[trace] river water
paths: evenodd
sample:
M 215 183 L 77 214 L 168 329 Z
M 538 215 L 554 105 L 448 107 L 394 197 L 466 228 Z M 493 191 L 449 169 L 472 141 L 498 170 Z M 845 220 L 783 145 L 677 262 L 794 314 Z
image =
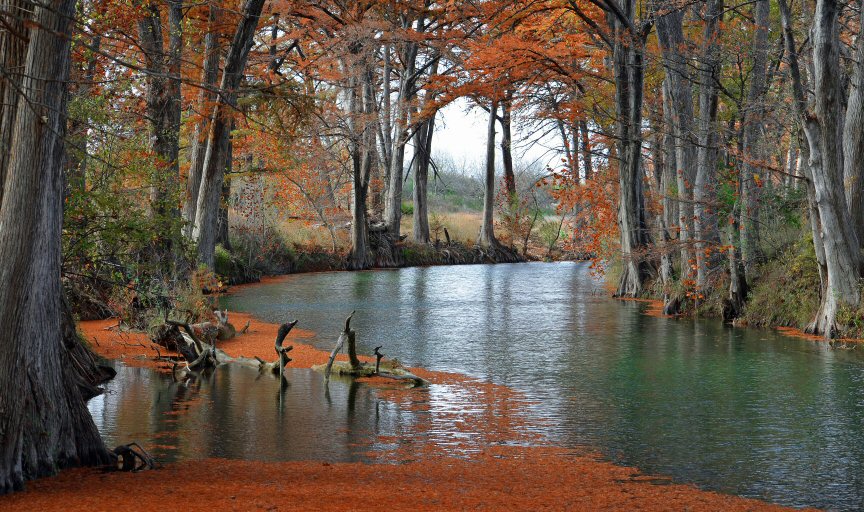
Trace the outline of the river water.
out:
M 530 399 L 523 412 L 549 442 L 569 447 L 593 447 L 612 460 L 704 488 L 791 505 L 853 510 L 864 508 L 864 358 L 859 351 L 832 349 L 824 344 L 782 336 L 772 331 L 728 327 L 715 320 L 675 320 L 644 315 L 644 303 L 613 301 L 585 263 L 533 264 L 416 268 L 386 271 L 294 275 L 276 283 L 242 289 L 223 300 L 223 306 L 277 323 L 297 318 L 300 326 L 317 334 L 310 342 L 323 349 L 331 349 L 347 315 L 356 309 L 353 322 L 361 353 L 371 353 L 375 346 L 409 365 L 460 373 L 514 388 Z M 207 456 L 241 457 L 277 460 L 311 458 L 358 460 L 384 436 L 398 438 L 417 415 L 378 398 L 374 389 L 341 382 L 322 390 L 321 377 L 306 370 L 292 370 L 287 391 L 275 381 L 255 382 L 257 373 L 234 368 L 194 383 L 196 393 L 151 370 L 124 367 L 106 394 L 91 401 L 91 409 L 106 438 L 129 439 L 136 432 L 170 459 Z M 193 426 L 173 427 L 174 409 L 196 408 Z M 439 392 L 438 404 L 451 398 Z

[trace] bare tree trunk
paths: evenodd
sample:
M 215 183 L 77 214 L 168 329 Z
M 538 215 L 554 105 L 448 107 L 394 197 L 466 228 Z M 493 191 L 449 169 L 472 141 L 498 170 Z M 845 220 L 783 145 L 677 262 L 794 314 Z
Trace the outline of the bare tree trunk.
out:
M 191 136 L 190 163 L 186 185 L 185 198 L 182 212 L 186 225 L 185 233 L 187 237 L 191 237 L 196 215 L 198 198 L 200 188 L 202 171 L 207 147 L 207 139 L 209 128 L 209 117 L 204 116 L 200 122 L 196 123 Z M 207 29 L 205 37 L 205 49 L 202 76 L 202 88 L 199 95 L 198 105 L 201 112 L 212 112 L 212 106 L 217 97 L 215 90 L 219 74 L 219 63 L 220 59 L 218 41 L 218 26 L 221 15 L 221 10 L 216 1 L 210 0 Z
M 489 119 L 487 133 L 487 146 L 485 170 L 484 191 L 484 204 L 481 231 L 478 240 L 479 245 L 487 247 L 497 246 L 498 242 L 494 233 L 494 208 L 495 186 L 495 127 L 497 115 L 497 101 L 493 100 L 490 105 L 489 114 Z
M 237 28 L 227 56 L 220 86 L 220 93 L 210 121 L 208 140 L 196 212 L 193 236 L 198 244 L 198 261 L 209 268 L 213 268 L 219 201 L 222 191 L 223 180 L 227 161 L 232 111 L 236 104 L 238 87 L 243 77 L 243 73 L 262 9 L 264 0 L 245 0 L 242 9 L 242 16 Z
M 413 240 L 417 243 L 430 243 L 430 230 L 428 216 L 428 180 L 432 151 L 432 142 L 434 133 L 436 112 L 432 112 L 422 123 L 418 128 L 418 133 L 415 139 L 415 163 L 413 200 L 414 204 L 413 217 Z M 431 104 L 437 96 L 435 92 L 427 91 L 423 103 L 425 107 Z M 439 60 L 436 56 L 429 73 L 430 78 L 438 74 Z
M 743 149 L 744 159 L 739 177 L 741 181 L 742 208 L 741 213 L 741 252 L 746 276 L 749 281 L 753 280 L 752 272 L 759 255 L 759 197 L 758 175 L 764 174 L 753 164 L 762 153 L 759 148 L 761 130 L 765 113 L 764 97 L 766 90 L 767 57 L 768 49 L 768 30 L 770 7 L 768 0 L 758 0 L 754 6 L 756 27 L 753 38 L 753 64 L 750 83 L 743 120 Z
M 378 128 L 380 169 L 383 170 L 382 177 L 382 189 L 379 197 L 375 199 L 377 215 L 384 219 L 384 207 L 388 193 L 393 154 L 393 131 L 391 94 L 392 68 L 391 45 L 385 44 L 383 50 L 382 66 L 383 70 L 381 109 L 379 116 Z
M 231 185 L 231 178 L 226 176 L 223 180 L 222 189 L 220 195 L 219 214 L 217 220 L 217 229 L 216 244 L 220 245 L 225 249 L 231 251 L 229 216 L 229 208 Z M 233 168 L 233 160 L 234 152 L 233 139 L 229 137 L 228 148 L 228 156 L 226 160 L 226 175 L 229 176 Z M 263 205 L 261 207 L 262 223 L 263 225 L 265 213 Z M 262 245 L 266 235 L 262 225 Z M 232 122 L 232 132 L 237 124 Z M 251 155 L 249 155 L 249 162 L 251 168 Z M 262 190 L 262 201 L 266 199 L 263 195 Z
M 696 177 L 696 150 L 694 142 L 692 122 L 694 118 L 690 69 L 691 65 L 685 52 L 687 43 L 683 33 L 683 25 L 684 9 L 677 9 L 657 19 L 657 32 L 663 54 L 663 59 L 668 87 L 673 122 L 671 126 L 676 145 L 676 187 L 679 200 L 678 211 L 679 242 L 681 263 L 681 276 L 686 277 L 691 275 L 692 256 L 690 243 L 694 233 L 693 185 Z
M 644 73 L 644 33 L 636 34 L 633 22 L 635 10 L 635 0 L 626 0 L 623 12 L 613 15 L 614 35 L 613 62 L 616 90 L 615 98 L 619 154 L 619 200 L 618 219 L 624 269 L 615 296 L 635 297 L 641 294 L 650 269 L 644 253 L 650 243 L 645 214 L 642 163 L 642 116 Z
M 398 237 L 400 232 L 405 150 L 409 135 L 409 116 L 411 108 L 411 102 L 415 95 L 415 77 L 418 46 L 415 42 L 407 42 L 403 57 L 404 67 L 401 74 L 398 96 L 396 101 L 395 132 L 393 139 L 394 148 L 391 153 L 391 166 L 389 172 L 389 182 L 385 199 L 385 223 L 389 232 Z M 418 21 L 418 26 L 422 26 L 423 20 Z
M 3 74 L 0 84 L 0 204 L 2 204 L 3 196 L 2 186 L 11 153 L 11 147 L 18 95 L 24 75 L 24 69 L 27 47 L 27 41 L 18 35 L 26 33 L 25 22 L 29 16 L 29 2 L 24 0 L 0 0 L 0 18 L 4 23 L 0 29 L 0 68 Z
M 70 59 L 70 30 L 75 10 L 75 0 L 55 0 L 44 4 L 31 4 L 32 14 L 21 11 L 14 13 L 23 17 L 29 38 L 20 84 L 14 103 L 4 105 L 4 109 L 17 109 L 11 131 L 4 127 L 4 132 L 12 134 L 3 180 L 4 197 L 0 212 L 0 321 L 4 327 L 0 333 L 0 458 L 0 495 L 23 487 L 23 481 L 51 474 L 61 467 L 107 463 L 111 460 L 90 415 L 80 388 L 82 377 L 70 362 L 71 352 L 80 348 L 75 339 L 63 339 L 69 318 L 64 315 L 60 277 L 65 123 L 65 99 Z
M 349 262 L 349 269 L 364 269 L 370 267 L 368 223 L 368 193 L 371 174 L 372 159 L 376 151 L 375 144 L 376 137 L 374 123 L 371 118 L 375 112 L 376 104 L 374 84 L 374 72 L 370 64 L 365 60 L 356 66 L 356 71 L 350 79 L 349 89 L 349 128 L 351 139 L 351 154 L 353 170 L 352 231 L 352 247 Z
M 501 103 L 501 114 L 502 138 L 501 142 L 502 160 L 506 189 L 509 203 L 515 201 L 517 197 L 515 176 L 513 163 L 512 150 L 512 118 L 511 113 L 513 92 L 509 90 Z
M 718 97 L 717 84 L 720 79 L 719 45 L 720 25 L 723 8 L 723 0 L 708 0 L 705 14 L 706 18 L 702 47 L 703 60 L 699 74 L 700 83 L 697 158 L 696 178 L 693 192 L 694 206 L 693 214 L 694 224 L 694 234 L 696 241 L 697 288 L 702 292 L 708 287 L 707 276 L 720 262 L 718 256 L 723 256 L 718 249 L 720 244 L 716 213 L 717 186 L 716 173 L 716 124 Z
M 856 307 L 859 303 L 860 257 L 857 238 L 846 202 L 842 170 L 842 144 L 837 135 L 840 124 L 840 86 L 838 16 L 836 0 L 818 0 L 811 33 L 813 49 L 813 74 L 815 103 L 813 112 L 808 112 L 792 29 L 791 16 L 786 0 L 779 0 L 785 39 L 793 85 L 795 108 L 808 141 L 809 171 L 813 187 L 812 199 L 816 207 L 810 211 L 818 214 L 819 237 L 821 241 L 825 259 L 826 281 L 819 312 L 808 331 L 831 337 L 837 330 L 836 316 L 841 305 Z
M 676 181 L 676 144 L 675 137 L 671 130 L 665 130 L 663 134 L 662 149 L 657 150 L 663 155 L 657 166 L 660 174 L 660 194 L 662 198 L 663 213 L 659 216 L 660 222 L 660 235 L 663 246 L 661 250 L 660 277 L 664 286 L 672 284 L 673 276 L 673 270 L 671 242 L 673 238 L 669 231 L 671 226 L 675 226 L 675 220 L 677 216 L 676 205 L 671 193 Z M 668 91 L 669 87 L 668 81 L 664 80 L 662 88 L 663 94 L 663 123 L 667 126 L 672 126 L 674 121 L 671 103 L 671 96 Z M 669 304 L 670 297 L 664 294 L 664 307 Z
M 434 129 L 434 114 L 420 126 L 415 136 L 415 149 L 417 153 L 414 158 L 414 180 L 413 201 L 414 205 L 413 216 L 413 241 L 421 244 L 428 244 L 430 240 L 430 230 L 428 218 L 428 177 L 431 160 L 431 152 Z
M 86 179 L 88 131 L 90 124 L 90 119 L 86 115 L 79 119 L 69 119 L 68 124 L 67 146 L 71 146 L 72 150 L 67 149 L 66 196 L 85 191 Z M 95 77 L 98 53 L 101 43 L 101 35 L 97 34 L 92 37 L 88 50 L 90 54 L 86 66 L 78 79 L 74 75 L 69 78 L 73 83 L 78 82 L 73 96 L 85 100 L 91 95 L 92 87 Z
M 594 175 L 592 156 L 592 150 L 590 140 L 590 134 L 588 128 L 587 120 L 583 119 L 579 121 L 579 128 L 581 140 L 581 148 L 584 171 L 586 180 L 593 179 Z
M 846 185 L 846 196 L 859 244 L 864 242 L 864 15 L 859 14 L 859 34 L 856 41 L 853 73 L 851 79 L 851 90 L 846 111 L 843 139 L 844 169 L 844 181 Z M 859 13 L 864 12 L 864 0 L 859 5 Z

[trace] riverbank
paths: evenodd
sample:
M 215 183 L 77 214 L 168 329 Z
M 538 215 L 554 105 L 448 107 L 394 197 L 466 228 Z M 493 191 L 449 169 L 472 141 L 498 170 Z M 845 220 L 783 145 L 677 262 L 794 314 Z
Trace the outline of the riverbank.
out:
M 541 257 L 534 250 L 527 254 L 502 246 L 490 248 L 455 240 L 437 241 L 430 244 L 418 244 L 406 241 L 393 242 L 383 235 L 373 236 L 366 269 L 387 269 L 434 266 L 507 263 L 547 260 L 552 261 L 578 261 L 587 259 L 586 255 L 566 253 L 559 249 L 548 251 Z M 243 256 L 240 252 L 232 253 L 218 245 L 216 252 L 215 271 L 228 285 L 238 285 L 254 283 L 271 276 L 317 272 L 353 270 L 349 252 L 336 252 L 319 248 L 292 249 L 281 246 L 252 258 Z
M 596 455 L 546 445 L 523 430 L 519 413 L 525 401 L 512 389 L 456 374 L 413 369 L 435 386 L 468 397 L 472 415 L 452 419 L 456 428 L 481 435 L 479 439 L 468 436 L 448 436 L 462 447 L 431 441 L 422 434 L 403 440 L 407 445 L 378 455 L 383 464 L 308 462 L 266 462 L 212 459 L 181 462 L 138 474 L 104 473 L 94 470 L 63 471 L 59 476 L 28 483 L 27 491 L 0 499 L 0 508 L 46 510 L 116 510 L 126 504 L 137 510 L 164 508 L 166 499 L 182 502 L 185 509 L 348 510 L 366 508 L 372 503 L 422 510 L 478 509 L 491 510 L 581 509 L 586 510 L 782 510 L 773 505 L 669 483 L 668 479 L 641 475 L 638 470 L 601 461 Z M 120 338 L 109 329 L 111 321 L 83 322 L 80 329 L 100 354 L 121 357 L 130 364 L 144 364 L 155 355 L 144 335 L 129 333 Z M 231 320 L 239 325 L 250 322 L 249 332 L 221 345 L 231 355 L 270 357 L 277 326 L 234 312 Z M 312 334 L 295 329 L 287 341 L 294 345 L 290 366 L 301 368 L 324 362 L 329 354 L 302 342 Z M 373 382 L 383 397 L 405 407 L 423 407 L 424 403 L 411 395 L 417 391 L 401 389 L 389 383 Z

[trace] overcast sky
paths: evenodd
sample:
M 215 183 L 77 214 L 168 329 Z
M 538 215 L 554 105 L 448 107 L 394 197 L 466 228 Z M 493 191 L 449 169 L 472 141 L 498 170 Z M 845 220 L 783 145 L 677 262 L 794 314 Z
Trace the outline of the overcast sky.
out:
M 443 108 L 436 118 L 436 129 L 433 141 L 433 155 L 449 153 L 456 163 L 466 162 L 469 170 L 481 170 L 485 160 L 488 114 L 466 99 L 461 99 Z M 556 144 L 557 140 L 525 147 L 525 138 L 517 126 L 517 119 L 513 118 L 514 140 L 513 157 L 518 166 L 519 161 L 528 162 L 539 160 L 543 168 L 561 158 L 560 156 L 548 153 L 544 146 Z M 500 123 L 496 127 L 496 146 L 500 146 L 501 134 Z M 500 167 L 500 147 L 496 153 L 496 162 Z

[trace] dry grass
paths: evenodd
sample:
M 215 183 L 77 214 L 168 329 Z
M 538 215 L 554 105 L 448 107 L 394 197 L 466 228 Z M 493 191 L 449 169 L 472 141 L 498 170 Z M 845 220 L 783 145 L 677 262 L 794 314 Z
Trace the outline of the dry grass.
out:
M 277 222 L 275 227 L 282 236 L 286 244 L 290 247 L 320 247 L 328 250 L 333 246 L 329 230 L 322 225 L 295 219 L 284 219 Z M 442 226 L 447 228 L 452 240 L 461 242 L 470 246 L 476 241 L 482 221 L 481 214 L 477 212 L 458 212 L 455 213 L 430 214 L 430 227 L 434 228 L 434 224 L 436 217 Z M 350 230 L 339 227 L 336 231 L 337 237 L 337 245 L 340 250 L 346 250 L 350 248 Z M 411 215 L 403 215 L 401 229 L 402 234 L 410 237 L 413 229 L 413 219 Z M 438 237 L 444 240 L 443 230 Z M 434 240 L 435 236 L 434 230 L 431 235 Z
M 332 239 L 329 230 L 322 225 L 295 219 L 286 219 L 279 222 L 277 227 L 289 247 L 301 246 L 304 247 L 320 247 L 330 250 L 332 247 Z M 350 244 L 350 239 L 348 231 L 344 229 L 336 229 L 337 241 L 337 245 L 340 249 L 347 248 Z
M 442 226 L 446 228 L 450 234 L 451 240 L 458 241 L 470 246 L 477 240 L 482 222 L 482 217 L 481 213 L 475 212 L 457 212 L 455 213 L 446 213 L 436 214 L 430 213 L 429 222 L 432 230 L 431 237 L 435 239 L 434 226 L 436 216 Z M 413 218 L 409 215 L 403 215 L 401 230 L 402 234 L 410 236 L 413 229 Z M 443 240 L 444 236 L 442 231 L 439 236 Z

